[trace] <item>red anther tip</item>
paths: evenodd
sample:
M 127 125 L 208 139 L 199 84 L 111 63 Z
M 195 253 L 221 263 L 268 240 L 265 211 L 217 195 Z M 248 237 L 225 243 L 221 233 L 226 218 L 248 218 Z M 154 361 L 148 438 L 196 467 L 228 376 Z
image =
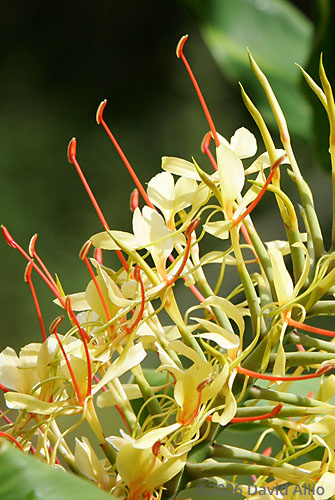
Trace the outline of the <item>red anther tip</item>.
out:
M 70 141 L 68 147 L 67 154 L 68 160 L 70 164 L 74 164 L 74 160 L 76 159 L 76 148 L 77 142 L 75 137 L 73 137 Z
M 130 198 L 130 208 L 133 213 L 139 205 L 139 192 L 137 188 L 135 188 L 132 192 Z
M 103 113 L 105 108 L 107 104 L 107 99 L 104 99 L 99 105 L 96 114 L 96 121 L 99 126 L 101 123 Z
M 272 452 L 272 447 L 268 447 L 263 451 L 262 455 L 267 456 L 271 456 Z
M 35 246 L 38 236 L 37 234 L 34 234 L 31 239 L 29 245 L 28 249 L 29 253 L 30 256 L 33 257 L 35 252 Z
M 92 242 L 91 240 L 87 240 L 82 247 L 79 253 L 79 257 L 82 261 L 83 260 L 86 258 L 89 251 L 92 246 Z
M 66 297 L 65 302 L 65 308 L 67 313 L 71 315 L 73 312 L 71 304 L 71 301 L 69 297 Z
M 94 257 L 97 262 L 101 265 L 103 265 L 103 261 L 102 250 L 101 248 L 95 248 L 94 253 Z
M 6 241 L 12 248 L 16 248 L 15 241 L 12 237 L 7 228 L 3 225 L 1 225 L 1 229 L 4 237 Z
M 141 268 L 138 264 L 135 268 L 134 275 L 134 279 L 135 277 L 136 281 L 139 281 L 140 280 L 140 276 Z
M 152 447 L 152 451 L 155 457 L 157 457 L 162 443 L 160 442 L 162 441 L 156 441 Z
M 59 326 L 62 322 L 64 318 L 63 316 L 58 316 L 50 325 L 49 329 L 50 333 L 54 333 L 58 328 Z
M 185 232 L 186 238 L 189 238 L 192 232 L 197 228 L 200 223 L 200 219 L 198 218 L 197 218 L 193 220 L 188 227 Z
M 205 148 L 207 149 L 209 146 L 210 141 L 212 137 L 212 133 L 210 131 L 208 132 L 207 132 L 203 139 L 201 143 L 201 152 L 204 154 L 206 154 Z
M 29 261 L 25 269 L 24 276 L 24 280 L 27 284 L 30 281 L 31 277 L 31 275 L 33 267 L 33 261 Z
M 185 35 L 181 37 L 177 45 L 176 50 L 176 54 L 179 59 L 183 50 L 183 48 L 188 38 L 188 35 Z

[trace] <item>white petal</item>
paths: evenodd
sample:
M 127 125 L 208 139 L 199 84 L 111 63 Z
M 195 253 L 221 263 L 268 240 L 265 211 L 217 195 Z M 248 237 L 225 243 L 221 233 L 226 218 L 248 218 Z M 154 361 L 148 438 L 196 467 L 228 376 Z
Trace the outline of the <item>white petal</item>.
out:
M 158 174 L 151 179 L 148 184 L 147 191 L 148 196 L 151 201 L 156 207 L 160 209 L 163 214 L 166 221 L 170 219 L 172 213 L 174 201 L 174 180 L 172 175 L 168 172 L 163 172 Z
M 242 127 L 237 130 L 232 137 L 230 142 L 232 150 L 235 152 L 240 159 L 244 158 L 248 158 L 254 156 L 257 151 L 257 144 L 255 136 L 247 129 Z

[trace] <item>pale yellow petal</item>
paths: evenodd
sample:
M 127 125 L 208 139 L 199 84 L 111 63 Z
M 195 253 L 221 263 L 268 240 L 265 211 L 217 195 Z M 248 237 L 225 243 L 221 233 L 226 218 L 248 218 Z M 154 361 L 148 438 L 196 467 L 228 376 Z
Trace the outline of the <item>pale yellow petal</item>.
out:
M 257 144 L 255 136 L 247 129 L 243 127 L 237 129 L 231 139 L 230 144 L 232 149 L 240 159 L 247 158 L 251 157 L 255 155 L 257 151 Z
M 195 168 L 193 163 L 179 158 L 173 157 L 168 157 L 164 156 L 162 159 L 162 169 L 176 175 L 192 179 L 199 181 L 201 180 Z

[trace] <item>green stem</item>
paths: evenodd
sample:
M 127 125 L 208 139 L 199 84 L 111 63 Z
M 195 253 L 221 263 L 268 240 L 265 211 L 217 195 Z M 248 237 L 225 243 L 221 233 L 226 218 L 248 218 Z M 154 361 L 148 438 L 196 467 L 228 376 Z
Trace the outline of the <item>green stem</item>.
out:
M 296 344 L 301 344 L 306 347 L 312 347 L 331 353 L 335 354 L 335 344 L 328 341 L 320 340 L 316 338 L 298 332 L 298 333 L 291 332 L 286 335 L 286 342 Z
M 241 448 L 220 444 L 214 444 L 209 450 L 211 458 L 222 458 L 238 460 L 242 460 L 254 462 L 258 464 L 270 466 L 274 465 L 278 461 L 274 458 L 265 456 L 262 454 L 254 452 Z M 286 467 L 290 468 L 293 466 L 286 464 Z
M 334 360 L 334 356 L 332 353 L 312 352 L 290 352 L 285 354 L 286 362 L 286 367 L 299 366 L 303 366 L 316 365 L 328 361 Z M 277 355 L 276 353 L 271 353 L 270 355 L 268 367 L 269 368 L 273 367 L 276 359 Z
M 256 399 L 258 400 L 263 399 L 272 401 L 282 403 L 298 406 L 311 407 L 318 407 L 323 406 L 333 408 L 333 406 L 308 397 L 300 396 L 290 393 L 286 393 L 268 389 L 264 389 L 254 385 L 248 388 L 245 396 L 245 400 L 252 400 Z
M 233 463 L 204 463 L 202 464 L 187 464 L 185 468 L 186 477 L 188 482 L 200 477 L 210 477 L 217 476 L 221 477 L 235 475 L 252 475 L 261 476 L 259 475 L 270 476 L 275 475 L 279 477 L 287 478 L 284 476 L 289 474 L 287 469 L 283 469 L 280 475 L 278 470 L 274 471 L 272 467 L 264 465 L 245 464 Z M 296 467 L 292 468 L 292 473 L 289 473 L 291 478 L 293 474 L 297 478 L 303 478 L 307 472 Z
M 260 310 L 258 298 L 253 284 L 251 278 L 244 261 L 240 246 L 239 239 L 239 231 L 238 227 L 233 227 L 230 232 L 232 244 L 234 251 L 236 259 L 237 269 L 243 286 L 249 309 L 251 318 L 251 322 L 254 335 L 255 336 L 257 332 L 257 319 L 260 314 Z M 266 328 L 263 320 L 262 322 L 261 327 L 261 333 L 265 334 Z

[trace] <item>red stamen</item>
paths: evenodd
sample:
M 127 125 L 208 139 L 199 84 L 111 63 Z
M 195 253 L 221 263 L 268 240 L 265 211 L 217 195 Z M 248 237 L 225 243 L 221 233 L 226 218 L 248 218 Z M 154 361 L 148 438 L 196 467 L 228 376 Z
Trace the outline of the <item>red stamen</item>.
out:
M 230 423 L 238 423 L 251 422 L 255 421 L 262 420 L 274 417 L 280 412 L 283 406 L 283 404 L 279 404 L 270 412 L 269 413 L 258 416 L 246 417 L 236 417 L 231 420 Z
M 191 247 L 192 239 L 192 233 L 198 226 L 200 222 L 200 219 L 194 219 L 190 224 L 187 229 L 185 233 L 187 240 L 184 257 L 182 263 L 177 272 L 167 283 L 166 286 L 170 286 L 171 285 L 175 282 L 182 272 L 187 262 L 189 255 Z
M 308 393 L 307 397 L 312 399 L 313 397 L 314 399 L 314 391 L 312 390 Z
M 89 197 L 100 220 L 106 231 L 110 229 L 107 222 L 93 193 L 86 179 L 78 162 L 76 158 L 76 140 L 74 137 L 70 142 L 68 148 L 68 159 L 70 163 L 74 165 L 80 178 Z M 118 257 L 125 270 L 128 271 L 129 267 L 128 264 L 120 250 L 115 250 Z
M 58 288 L 55 288 L 48 278 L 18 243 L 14 240 L 5 226 L 1 226 L 2 231 L 5 238 L 8 244 L 14 249 L 18 249 L 21 254 L 30 262 L 32 262 L 32 266 L 38 273 L 58 299 L 63 307 L 66 306 L 62 296 L 60 294 Z
M 94 253 L 94 257 L 100 265 L 103 265 L 103 258 L 102 249 L 100 248 L 95 248 Z
M 290 318 L 285 319 L 289 325 L 309 332 L 318 334 L 331 337 L 335 337 L 335 331 L 333 331 L 316 327 L 315 327 L 301 323 Z
M 10 389 L 9 389 L 2 384 L 0 382 L 0 388 L 3 392 L 7 393 L 5 392 L 10 392 Z
M 97 123 L 102 125 L 107 133 L 122 160 L 131 176 L 134 182 L 141 194 L 144 200 L 149 207 L 154 208 L 154 207 L 147 194 L 136 174 L 129 162 L 123 151 L 109 128 L 103 118 L 103 112 L 107 104 L 107 100 L 104 100 L 99 106 L 97 113 Z
M 110 313 L 104 296 L 100 286 L 97 280 L 91 265 L 87 257 L 87 255 L 92 245 L 92 241 L 88 240 L 83 246 L 79 254 L 79 258 L 84 261 L 86 266 L 93 281 L 100 298 L 102 304 L 106 315 L 107 321 L 110 321 L 111 319 Z M 113 327 L 111 327 L 111 330 L 113 334 Z
M 31 239 L 29 245 L 29 255 L 37 261 L 40 265 L 42 269 L 45 273 L 49 280 L 53 285 L 56 288 L 58 288 L 56 283 L 53 277 L 50 273 L 40 257 L 38 255 L 35 248 L 36 243 L 38 235 L 36 233 Z
M 215 142 L 217 148 L 220 144 L 220 143 L 215 126 L 206 103 L 202 93 L 194 75 L 188 62 L 183 52 L 183 49 L 189 35 L 185 35 L 179 40 L 176 50 L 176 54 L 178 58 L 181 58 L 190 77 L 197 94 L 207 120 Z
M 263 451 L 262 455 L 267 457 L 271 456 L 272 452 L 272 447 L 268 447 Z
M 133 213 L 139 205 L 139 192 L 137 188 L 135 188 L 132 192 L 130 198 L 130 208 Z
M 162 442 L 158 440 L 159 441 L 156 441 L 152 447 L 152 451 L 154 456 L 157 457 L 159 453 L 160 448 L 162 444 Z
M 70 374 L 72 380 L 78 400 L 79 403 L 82 407 L 84 404 L 83 398 L 76 378 L 69 360 L 61 341 L 58 335 L 57 330 L 64 318 L 63 316 L 59 316 L 54 320 L 50 326 L 50 333 L 54 334 L 56 338 L 62 352 Z
M 202 153 L 207 155 L 215 171 L 219 170 L 218 169 L 218 167 L 216 161 L 211 152 L 209 148 L 209 146 L 212 136 L 211 132 L 207 132 L 207 134 L 205 135 L 201 144 L 201 149 Z
M 143 315 L 145 304 L 145 291 L 143 282 L 140 274 L 141 268 L 138 264 L 135 269 L 134 276 L 135 280 L 139 282 L 141 290 L 141 306 L 137 316 L 135 320 L 132 324 L 127 330 L 127 334 L 129 334 L 133 332 L 137 326 L 141 319 Z
M 5 432 L 0 431 L 0 437 L 5 437 L 13 441 L 19 449 L 23 452 L 24 452 L 24 450 L 20 443 L 12 436 L 9 434 Z
M 300 376 L 275 376 L 263 374 L 258 373 L 251 370 L 246 369 L 240 366 L 236 367 L 237 372 L 251 377 L 271 381 L 293 381 L 310 379 L 318 377 L 327 372 L 333 369 L 333 366 L 328 365 L 319 369 L 313 374 L 306 375 Z
M 275 171 L 280 165 L 287 155 L 285 153 L 283 156 L 276 160 L 276 162 L 272 165 L 270 173 L 263 186 L 259 193 L 255 199 L 248 207 L 237 219 L 233 220 L 233 226 L 237 225 L 238 224 L 248 215 L 249 215 L 256 206 L 258 204 L 265 193 L 274 175 Z
M 32 280 L 31 275 L 33 267 L 32 265 L 32 261 L 31 261 L 27 263 L 26 269 L 24 275 L 24 279 L 29 285 L 33 299 L 41 330 L 42 334 L 43 341 L 45 341 L 47 337 L 42 316 L 41 311 L 36 293 Z
M 90 341 L 90 338 L 85 330 L 83 330 L 79 322 L 72 309 L 70 297 L 66 297 L 65 306 L 66 310 L 78 328 L 82 341 L 83 341 L 86 358 L 88 375 L 87 390 L 86 396 L 90 396 L 92 387 L 92 369 L 90 357 L 88 349 L 88 345 L 87 342 Z

